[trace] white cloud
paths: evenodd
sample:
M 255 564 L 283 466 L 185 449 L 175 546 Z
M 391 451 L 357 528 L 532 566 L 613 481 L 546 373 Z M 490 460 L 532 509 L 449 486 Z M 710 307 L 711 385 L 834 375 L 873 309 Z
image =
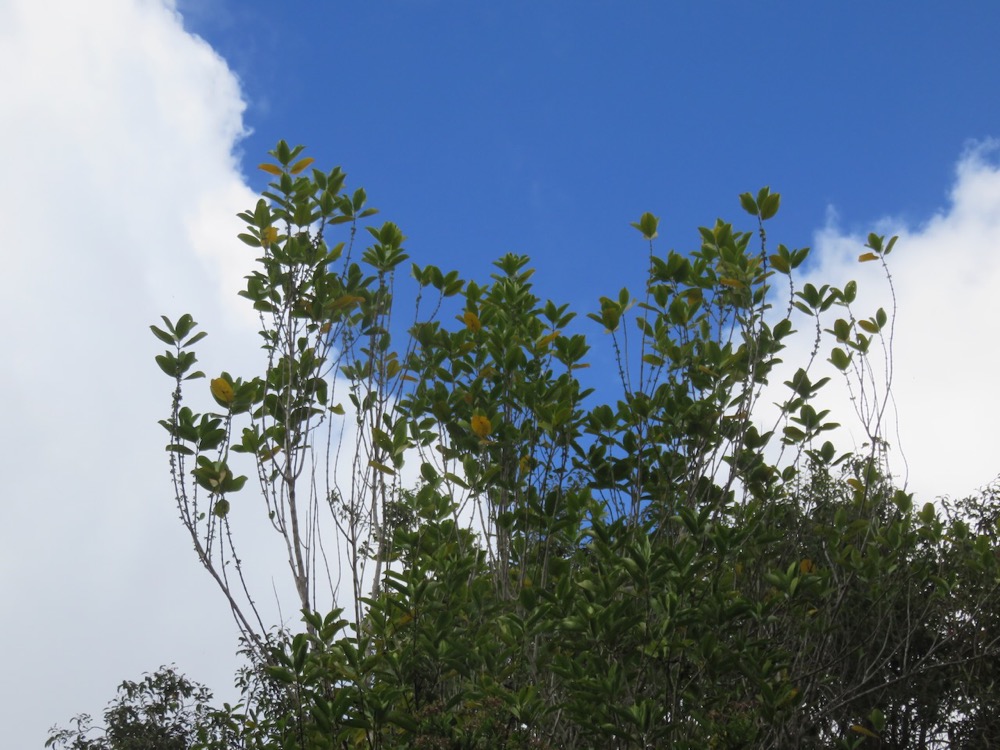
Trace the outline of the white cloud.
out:
M 0 244 L 5 282 L 0 311 L 7 324 L 0 387 L 6 398 L 0 440 L 0 586 L 6 603 L 0 638 L 7 650 L 0 705 L 6 747 L 38 747 L 48 727 L 83 710 L 97 713 L 118 682 L 173 660 L 190 676 L 222 690 L 232 677 L 234 629 L 225 605 L 195 562 L 172 505 L 162 447 L 165 436 L 155 423 L 168 409 L 170 385 L 151 359 L 161 348 L 147 330 L 160 314 L 192 312 L 211 334 L 204 347 L 203 370 L 244 372 L 259 343 L 234 292 L 254 255 L 234 238 L 242 228 L 234 213 L 253 205 L 256 196 L 245 186 L 232 153 L 244 127 L 239 82 L 207 44 L 185 32 L 170 0 L 9 0 L 0 6 L 0 142 L 6 145 L 0 173 Z M 993 387 L 1000 302 L 1000 170 L 988 160 L 994 146 L 979 146 L 961 158 L 950 203 L 940 214 L 915 229 L 887 219 L 881 231 L 902 234 L 892 259 L 899 300 L 896 390 L 912 485 L 924 492 L 961 494 L 991 479 L 999 470 L 1000 445 L 991 424 L 1000 416 L 1000 396 Z M 867 269 L 854 263 L 862 241 L 831 226 L 817 236 L 818 277 L 845 279 Z
M 173 660 L 191 676 L 223 689 L 231 683 L 235 642 L 229 614 L 194 561 L 171 506 L 161 431 L 154 423 L 169 408 L 169 381 L 157 371 L 151 357 L 160 349 L 147 330 L 161 312 L 174 316 L 189 310 L 204 324 L 220 360 L 205 363 L 208 370 L 240 366 L 221 359 L 256 349 L 253 333 L 236 311 L 234 289 L 253 256 L 234 237 L 241 225 L 234 215 L 256 199 L 243 182 L 231 153 L 243 130 L 239 84 L 210 46 L 185 32 L 171 5 L 150 0 L 49 1 L 13 0 L 0 11 L 0 141 L 6 145 L 0 176 L 0 219 L 5 286 L 0 305 L 6 328 L 0 383 L 6 404 L 0 446 L 4 522 L 0 527 L 0 584 L 6 601 L 0 636 L 7 649 L 0 700 L 5 746 L 39 747 L 49 726 L 84 710 L 98 713 L 118 682 Z
M 897 437 L 891 410 L 885 436 L 895 447 L 891 468 L 924 500 L 945 494 L 961 498 L 1000 475 L 1000 437 L 994 425 L 1000 418 L 1000 392 L 995 383 L 1000 357 L 994 342 L 1000 339 L 1000 168 L 994 159 L 1000 143 L 986 142 L 972 145 L 960 157 L 947 205 L 924 223 L 914 226 L 888 216 L 871 228 L 879 234 L 900 236 L 888 260 L 897 299 L 893 385 L 899 429 Z M 860 291 L 855 313 L 866 318 L 881 306 L 892 314 L 891 294 L 878 263 L 857 263 L 868 234 L 841 231 L 835 211 L 831 211 L 828 225 L 816 234 L 810 272 L 799 281 L 840 286 L 855 278 Z M 824 363 L 834 378 L 835 392 L 822 400 L 836 418 L 852 413 L 846 390 L 832 367 Z M 786 361 L 802 363 L 808 355 L 805 347 L 787 353 Z M 850 440 L 863 441 L 862 433 L 854 429 L 845 447 L 850 448 Z M 807 328 L 804 318 L 797 317 L 799 329 Z
M 167 0 L 17 1 L 0 7 L 0 141 L 7 145 L 0 173 L 0 219 L 5 286 L 0 312 L 8 324 L 0 386 L 6 400 L 0 443 L 0 487 L 5 521 L 0 526 L 0 585 L 6 604 L 0 639 L 7 647 L 0 704 L 5 747 L 40 747 L 49 727 L 85 710 L 97 716 L 119 682 L 173 661 L 186 674 L 231 699 L 237 629 L 212 580 L 200 569 L 173 505 L 160 419 L 169 411 L 171 384 L 152 361 L 163 348 L 149 333 L 149 324 L 190 311 L 210 335 L 198 349 L 205 372 L 259 373 L 257 320 L 236 293 L 256 254 L 235 238 L 244 227 L 234 215 L 257 202 L 241 176 L 232 152 L 242 134 L 244 105 L 236 78 L 206 43 L 187 33 Z M 266 624 L 299 619 L 280 541 L 245 516 L 241 506 L 260 503 L 250 487 L 233 499 L 233 519 L 251 584 Z M 190 404 L 207 401 L 204 381 L 193 381 Z M 327 536 L 327 552 L 346 559 L 343 545 Z M 284 608 L 279 616 L 272 592 L 272 576 Z M 340 597 L 350 590 L 346 573 Z M 418 464 L 405 473 L 409 484 Z

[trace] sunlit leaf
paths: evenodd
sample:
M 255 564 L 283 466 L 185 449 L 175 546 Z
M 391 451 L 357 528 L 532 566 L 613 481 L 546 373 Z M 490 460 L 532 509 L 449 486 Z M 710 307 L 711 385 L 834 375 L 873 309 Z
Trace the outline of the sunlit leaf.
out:
M 327 304 L 330 310 L 337 310 L 352 306 L 364 301 L 364 298 L 356 295 L 345 295 Z
M 490 420 L 488 417 L 481 415 L 474 415 L 471 419 L 470 425 L 472 430 L 475 435 L 482 439 L 484 439 L 492 433 L 492 425 Z
M 778 211 L 780 204 L 780 194 L 776 193 L 772 193 L 767 196 L 762 203 L 759 204 L 761 220 L 767 220 L 773 217 Z
M 471 311 L 467 311 L 462 314 L 462 319 L 468 329 L 474 333 L 479 332 L 482 328 L 481 321 L 475 313 Z
M 746 212 L 754 216 L 758 216 L 758 207 L 750 192 L 739 195 L 741 205 Z
M 788 274 L 791 271 L 788 259 L 784 256 L 775 254 L 768 257 L 773 268 L 784 274 Z
M 268 163 L 262 163 L 258 165 L 259 169 L 263 171 L 276 176 L 279 176 L 283 173 L 280 167 L 276 165 Z
M 647 240 L 651 240 L 656 238 L 658 233 L 657 231 L 659 219 L 651 213 L 647 212 L 640 217 L 639 222 L 632 222 L 631 225 L 642 233 Z
M 557 330 L 539 339 L 536 343 L 537 348 L 543 349 L 547 347 L 557 339 L 561 332 Z
M 210 387 L 212 394 L 218 402 L 225 406 L 229 406 L 233 401 L 235 397 L 235 393 L 231 384 L 225 379 L 220 377 L 210 381 Z
M 308 167 L 315 161 L 313 157 L 305 157 L 290 167 L 289 172 L 293 175 L 298 175 Z

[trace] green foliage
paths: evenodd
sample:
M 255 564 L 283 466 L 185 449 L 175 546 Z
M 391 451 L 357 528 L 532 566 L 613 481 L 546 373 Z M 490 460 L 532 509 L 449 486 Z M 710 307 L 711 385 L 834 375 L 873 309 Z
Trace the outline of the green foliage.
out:
M 197 413 L 181 405 L 181 388 L 195 359 L 190 315 L 152 332 L 172 349 L 156 361 L 175 384 L 168 448 L 179 507 L 201 558 L 225 591 L 258 665 L 244 681 L 247 709 L 233 718 L 248 745 L 295 748 L 574 747 L 978 747 L 997 732 L 996 664 L 1000 653 L 996 492 L 941 509 L 930 503 L 917 510 L 912 495 L 892 485 L 881 428 L 891 396 L 892 366 L 880 381 L 870 363 L 873 345 L 891 362 L 895 313 L 857 314 L 857 284 L 796 287 L 794 273 L 807 259 L 808 248 L 768 251 L 764 223 L 779 211 L 780 196 L 766 188 L 739 198 L 757 226 L 744 232 L 722 221 L 700 230 L 700 245 L 689 252 L 657 253 L 658 218 L 647 212 L 634 225 L 649 248 L 647 284 L 637 297 L 624 288 L 585 316 L 602 330 L 618 370 L 618 393 L 602 404 L 578 379 L 591 347 L 569 306 L 536 297 L 528 257 L 506 254 L 483 284 L 431 266 L 412 265 L 418 306 L 407 336 L 394 321 L 395 273 L 408 258 L 397 225 L 366 228 L 373 243 L 351 261 L 356 222 L 371 213 L 362 190 L 346 195 L 342 171 L 304 173 L 312 161 L 281 142 L 261 168 L 276 179 L 254 209 L 244 213 L 244 243 L 263 252 L 243 294 L 261 314 L 267 371 L 246 381 L 222 372 L 209 391 L 220 411 Z M 229 517 L 249 510 L 226 498 L 244 487 L 230 464 L 231 452 L 252 458 L 274 529 L 283 537 L 305 621 L 305 632 L 274 639 L 237 602 L 213 543 L 230 538 Z M 352 613 L 317 614 L 313 596 L 321 510 L 333 521 L 337 544 L 352 551 Z M 869 440 L 864 453 L 840 453 L 830 437 L 839 425 L 820 401 L 829 379 L 812 368 L 822 350 L 857 395 L 857 420 Z M 781 355 L 802 315 L 814 331 L 813 356 L 788 377 L 777 423 L 762 424 L 761 399 L 773 400 Z M 885 262 L 896 241 L 872 235 L 860 260 Z M 357 437 L 322 451 L 318 439 L 350 424 Z M 329 480 L 334 457 L 347 454 L 350 481 Z M 775 277 L 788 284 L 787 310 L 773 309 Z M 325 232 L 347 226 L 346 241 L 328 247 Z M 211 514 L 198 510 L 198 490 L 208 493 Z
M 52 728 L 44 747 L 66 750 L 222 750 L 234 747 L 238 736 L 236 721 L 243 717 L 226 703 L 220 710 L 211 706 L 212 694 L 207 688 L 181 675 L 172 667 L 162 667 L 153 674 L 145 674 L 140 682 L 126 681 L 119 686 L 116 698 L 110 702 L 104 711 L 104 727 L 94 727 L 90 716 L 82 714 L 73 719 L 73 728 Z

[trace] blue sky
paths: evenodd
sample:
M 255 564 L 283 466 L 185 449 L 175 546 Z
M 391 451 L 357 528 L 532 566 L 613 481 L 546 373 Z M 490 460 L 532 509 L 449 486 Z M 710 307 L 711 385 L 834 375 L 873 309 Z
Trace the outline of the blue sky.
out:
M 664 241 L 679 248 L 692 246 L 698 227 L 720 216 L 739 219 L 737 193 L 769 184 L 786 198 L 775 236 L 794 246 L 807 245 L 832 204 L 848 227 L 863 228 L 885 214 L 918 220 L 941 205 L 956 158 L 968 140 L 997 134 L 1000 99 L 992 94 L 1000 68 L 994 33 L 1000 26 L 1000 6 L 987 2 L 950 4 L 947 13 L 930 3 L 748 3 L 476 2 L 300 3 L 277 13 L 268 2 L 214 2 L 185 22 L 227 58 L 243 82 L 248 104 L 245 122 L 254 131 L 242 144 L 245 168 L 255 188 L 263 183 L 251 166 L 280 138 L 306 145 L 321 162 L 339 164 L 410 237 L 413 253 L 478 274 L 492 258 L 510 249 L 531 254 L 540 270 L 539 282 L 592 299 L 636 279 L 642 263 L 607 263 L 634 248 L 627 223 L 647 209 L 664 218 Z
M 840 284 L 857 277 L 869 308 L 890 304 L 886 287 L 855 261 L 869 230 L 902 236 L 892 257 L 899 313 L 895 357 L 899 436 L 909 464 L 896 463 L 900 478 L 923 499 L 970 493 L 1000 473 L 1000 395 L 993 376 L 1000 366 L 1000 108 L 1000 5 L 990 2 L 915 3 L 553 2 L 419 1 L 266 3 L 250 0 L 6 0 L 0 7 L 0 142 L 7 145 L 0 177 L 5 358 L 0 373 L 5 402 L 0 438 L 0 586 L 5 605 L 0 641 L 8 646 L 0 698 L 3 747 L 40 747 L 48 727 L 81 711 L 98 712 L 120 681 L 170 662 L 230 698 L 236 636 L 228 611 L 192 554 L 170 495 L 161 428 L 171 387 L 152 362 L 161 349 L 147 325 L 190 311 L 210 333 L 200 356 L 205 371 L 252 372 L 259 340 L 237 291 L 253 257 L 235 237 L 242 228 L 234 215 L 252 205 L 265 180 L 255 166 L 279 138 L 304 145 L 324 165 L 340 164 L 388 219 L 402 226 L 412 258 L 482 279 L 503 252 L 532 255 L 538 294 L 573 304 L 582 314 L 624 285 L 640 291 L 647 250 L 629 223 L 646 210 L 661 216 L 659 250 L 695 248 L 698 227 L 722 217 L 748 228 L 736 196 L 767 184 L 784 195 L 781 215 L 769 226 L 769 242 L 815 247 L 807 281 Z M 270 606 L 271 577 L 282 581 L 283 555 L 263 537 L 247 564 Z M 600 334 L 580 322 L 598 347 L 591 377 L 600 376 Z

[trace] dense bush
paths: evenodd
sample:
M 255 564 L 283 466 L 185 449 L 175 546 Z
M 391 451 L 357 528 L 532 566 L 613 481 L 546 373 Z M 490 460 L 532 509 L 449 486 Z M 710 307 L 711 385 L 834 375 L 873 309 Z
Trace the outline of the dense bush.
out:
M 580 322 L 569 306 L 536 298 L 528 258 L 507 254 L 482 284 L 430 266 L 412 265 L 413 293 L 396 276 L 407 260 L 401 230 L 390 222 L 367 229 L 374 241 L 356 257 L 356 226 L 370 214 L 364 192 L 345 193 L 343 172 L 309 171 L 312 161 L 281 142 L 261 168 L 275 177 L 240 236 L 261 255 L 243 294 L 261 315 L 267 372 L 243 379 L 223 373 L 209 383 L 219 410 L 198 414 L 183 404 L 185 382 L 198 377 L 192 346 L 202 337 L 189 315 L 153 330 L 170 348 L 157 361 L 176 384 L 172 411 L 165 421 L 178 507 L 203 563 L 226 593 L 254 665 L 244 676 L 245 705 L 229 714 L 241 747 L 334 748 L 983 747 L 1000 734 L 996 664 L 1000 647 L 996 492 L 951 505 L 920 504 L 892 482 L 881 430 L 892 381 L 877 379 L 872 359 L 891 359 L 894 317 L 881 308 L 867 317 L 856 310 L 857 286 L 795 286 L 808 249 L 769 248 L 763 224 L 778 212 L 780 197 L 766 189 L 739 198 L 754 224 L 745 232 L 721 221 L 700 231 L 701 245 L 687 253 L 657 251 L 657 219 L 647 212 L 635 224 L 648 251 L 648 281 L 638 298 L 623 289 Z M 305 618 L 303 633 L 269 636 L 240 577 L 230 515 L 255 512 L 236 466 L 239 452 L 251 459 L 265 514 L 289 552 L 290 570 Z M 814 375 L 814 361 L 825 358 L 854 386 L 865 452 L 840 453 L 829 439 L 837 425 L 818 403 L 827 378 Z M 583 327 L 595 323 L 619 374 L 615 399 L 601 404 L 579 379 L 591 349 Z M 813 359 L 792 370 L 779 396 L 776 365 L 797 324 L 814 333 Z M 343 568 L 352 589 L 338 601 L 316 601 L 331 573 L 319 550 L 347 550 Z M 859 261 L 885 264 L 896 240 L 872 235 Z M 393 302 L 413 298 L 418 312 L 407 330 Z M 764 425 L 760 404 L 780 399 L 781 419 Z

